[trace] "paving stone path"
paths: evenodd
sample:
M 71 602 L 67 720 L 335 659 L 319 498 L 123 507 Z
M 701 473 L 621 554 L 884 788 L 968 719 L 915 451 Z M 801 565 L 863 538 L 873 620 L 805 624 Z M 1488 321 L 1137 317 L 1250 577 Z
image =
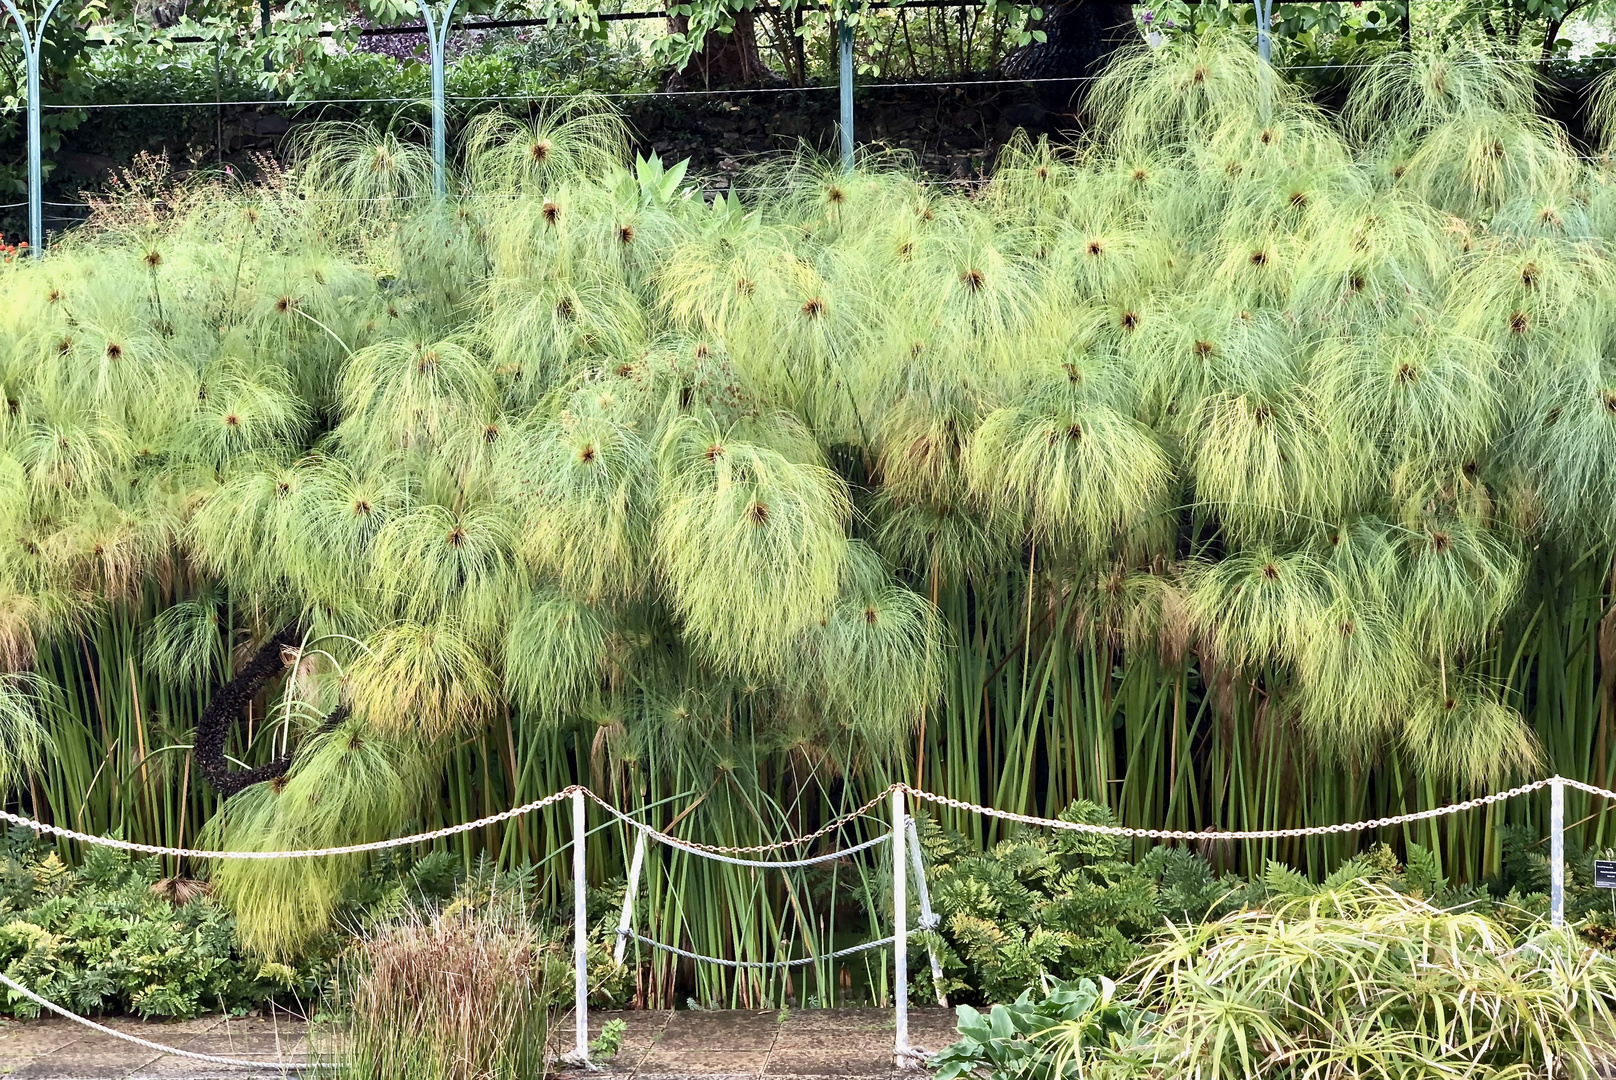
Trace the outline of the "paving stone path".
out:
M 651 1011 L 591 1014 L 591 1029 L 596 1035 L 608 1020 L 621 1017 L 628 1025 L 621 1051 L 595 1075 L 636 1080 L 751 1080 L 764 1077 L 827 1080 L 832 1077 L 889 1078 L 897 1075 L 892 1066 L 893 1017 L 890 1010 L 852 1009 L 775 1012 L 697 1011 Z M 117 1018 L 106 1022 L 109 1027 L 189 1051 L 266 1062 L 259 1068 L 217 1065 L 153 1052 L 57 1017 L 25 1022 L 0 1021 L 0 1076 L 7 1080 L 208 1080 L 296 1076 L 308 1050 L 305 1024 L 282 1017 L 229 1020 L 216 1016 L 168 1024 Z M 911 1011 L 911 1043 L 932 1052 L 953 1040 L 953 1012 L 930 1007 Z M 564 1018 L 556 1036 L 570 1037 L 571 1027 Z

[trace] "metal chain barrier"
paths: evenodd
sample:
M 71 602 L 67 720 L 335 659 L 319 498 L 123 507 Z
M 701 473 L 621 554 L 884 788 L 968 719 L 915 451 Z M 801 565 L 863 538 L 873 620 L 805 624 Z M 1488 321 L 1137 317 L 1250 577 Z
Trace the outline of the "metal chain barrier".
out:
M 1144 829 L 1059 820 L 991 808 L 895 783 L 853 811 L 806 835 L 762 845 L 720 847 L 681 840 L 634 819 L 582 785 L 573 785 L 529 803 L 472 821 L 427 832 L 357 845 L 273 852 L 215 851 L 143 844 L 82 833 L 0 810 L 0 820 L 41 833 L 139 853 L 210 859 L 270 860 L 367 853 L 436 840 L 519 817 L 570 798 L 573 802 L 578 1047 L 573 1056 L 583 1065 L 588 1061 L 583 889 L 584 798 L 592 799 L 609 814 L 640 831 L 629 888 L 617 934 L 619 946 L 629 940 L 694 961 L 735 969 L 788 969 L 892 946 L 898 981 L 895 1062 L 903 1068 L 915 1067 L 924 1053 L 907 1042 L 905 952 L 909 936 L 935 927 L 938 919 L 929 911 L 912 818 L 902 810 L 903 796 L 1024 825 L 1094 834 L 1158 840 L 1265 840 L 1351 833 L 1443 817 L 1512 799 L 1549 786 L 1553 799 L 1551 827 L 1555 873 L 1552 904 L 1553 925 L 1563 924 L 1563 792 L 1566 787 L 1616 801 L 1616 791 L 1556 776 L 1438 808 L 1356 822 L 1285 829 L 1202 831 Z M 779 869 L 800 868 L 843 858 L 891 840 L 894 846 L 894 935 L 822 955 L 779 961 L 740 961 L 703 955 L 645 937 L 629 928 L 632 899 L 647 837 L 690 854 L 736 866 Z M 893 800 L 893 831 L 844 849 L 796 860 L 766 861 L 735 858 L 739 854 L 768 852 L 810 844 L 869 812 L 890 795 Z M 256 1068 L 271 1064 L 186 1051 L 126 1034 L 78 1015 L 46 999 L 2 973 L 0 984 L 49 1010 L 86 1027 L 160 1053 L 219 1064 Z M 906 840 L 915 845 L 914 871 L 922 894 L 922 927 L 907 929 L 903 883 Z
M 740 961 L 708 956 L 685 950 L 641 935 L 631 930 L 618 929 L 618 935 L 623 938 L 694 961 L 708 963 L 733 969 L 778 969 L 804 966 L 821 961 L 838 959 L 890 945 L 896 940 L 893 935 L 826 954 L 781 961 Z
M 707 845 L 675 838 L 652 830 L 651 835 L 662 841 L 694 853 L 724 854 L 733 855 L 752 853 L 762 853 L 808 844 L 865 815 L 901 785 L 894 783 L 853 811 L 834 820 L 812 833 L 768 844 L 745 846 L 727 846 Z M 642 823 L 629 818 L 599 795 L 587 788 L 582 788 L 583 793 L 608 812 L 640 828 L 647 828 Z M 786 864 L 758 864 L 779 866 Z
M 1591 795 L 1599 796 L 1616 802 L 1616 792 L 1578 781 L 1565 778 L 1556 778 L 1567 787 L 1575 789 Z M 1551 783 L 1554 781 L 1546 781 Z
M 324 848 L 277 851 L 242 851 L 194 849 L 145 844 L 89 834 L 36 821 L 10 812 L 0 811 L 0 819 L 15 826 L 91 844 L 144 854 L 176 856 L 212 860 L 277 860 L 367 853 L 432 841 L 494 824 L 533 812 L 558 802 L 583 789 L 576 784 L 538 800 L 472 821 L 427 832 L 360 844 Z
M 800 868 L 834 861 L 889 841 L 890 835 L 882 834 L 853 846 L 806 858 L 793 860 L 746 860 L 723 854 L 709 847 L 684 841 L 661 832 L 643 822 L 637 820 L 597 799 L 609 814 L 665 845 L 701 857 L 726 864 L 751 868 L 780 869 Z M 809 842 L 805 839 L 788 841 L 776 847 Z M 825 832 L 821 831 L 815 838 Z
M 5 975 L 0 973 L 0 984 L 54 1013 L 97 1032 L 164 1054 L 211 1063 L 245 1067 L 257 1070 L 287 1067 L 283 1059 L 272 1060 L 264 1059 L 254 1061 L 200 1053 L 169 1046 L 114 1029 L 79 1015 L 48 1000 Z M 292 1066 L 304 1068 L 334 1067 L 326 1063 L 302 1062 Z
M 1389 817 L 1320 826 L 1259 830 L 1165 830 L 1099 825 L 1033 816 L 987 807 L 902 785 L 897 785 L 912 797 L 948 807 L 1022 824 L 1086 833 L 1133 838 L 1180 840 L 1266 840 L 1358 832 L 1447 816 L 1518 797 L 1549 786 L 1557 781 L 1584 790 L 1616 799 L 1616 793 L 1571 781 L 1553 778 L 1535 781 L 1503 791 L 1436 808 Z
M 434 841 L 529 814 L 580 792 L 602 807 L 606 812 L 663 843 L 690 853 L 740 866 L 790 868 L 826 862 L 888 841 L 887 835 L 848 848 L 804 859 L 778 862 L 740 860 L 721 856 L 774 851 L 808 844 L 863 816 L 894 791 L 934 804 L 1025 825 L 1130 838 L 1181 840 L 1257 840 L 1305 837 L 1364 831 L 1448 816 L 1531 793 L 1556 783 L 1616 801 L 1616 792 L 1567 778 L 1540 779 L 1506 790 L 1431 809 L 1349 823 L 1266 830 L 1167 830 L 1101 825 L 1041 817 L 988 807 L 901 784 L 892 784 L 857 809 L 808 834 L 766 844 L 743 846 L 709 845 L 673 837 L 625 814 L 585 786 L 571 785 L 548 796 L 477 820 L 416 834 L 360 844 L 324 848 L 275 851 L 208 850 L 145 844 L 80 832 L 0 810 L 0 820 L 19 827 L 86 843 L 144 854 L 227 860 L 268 860 L 358 854 Z

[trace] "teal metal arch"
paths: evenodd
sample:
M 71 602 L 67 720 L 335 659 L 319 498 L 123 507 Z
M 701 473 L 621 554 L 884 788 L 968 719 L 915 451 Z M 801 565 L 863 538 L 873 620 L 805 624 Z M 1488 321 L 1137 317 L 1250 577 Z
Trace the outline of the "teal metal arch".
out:
M 447 194 L 445 79 L 445 40 L 458 0 L 450 0 L 442 9 L 440 18 L 435 22 L 432 5 L 426 0 L 417 0 L 428 42 L 431 82 L 432 151 L 434 191 L 437 198 L 442 200 Z M 7 3 L 11 0 L 0 0 Z
M 6 13 L 17 26 L 25 58 L 26 74 L 29 240 L 30 253 L 35 259 L 43 255 L 44 241 L 43 218 L 41 109 L 40 92 L 40 52 L 46 27 L 60 0 L 50 0 L 38 22 L 31 30 L 24 16 L 12 0 L 0 0 Z

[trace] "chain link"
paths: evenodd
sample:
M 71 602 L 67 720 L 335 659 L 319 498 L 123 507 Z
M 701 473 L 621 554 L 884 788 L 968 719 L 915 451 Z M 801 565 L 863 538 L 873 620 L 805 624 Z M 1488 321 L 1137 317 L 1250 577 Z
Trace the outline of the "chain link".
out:
M 269 860 L 369 853 L 441 839 L 532 813 L 580 792 L 609 813 L 662 842 L 694 854 L 712 857 L 767 852 L 806 845 L 866 814 L 897 789 L 918 800 L 1022 824 L 1101 835 L 1164 840 L 1267 840 L 1356 832 L 1443 817 L 1522 796 L 1555 783 L 1616 801 L 1616 792 L 1567 778 L 1541 779 L 1502 791 L 1441 807 L 1377 819 L 1288 829 L 1204 831 L 1145 829 L 1058 820 L 997 809 L 929 792 L 900 783 L 888 786 L 857 809 L 808 834 L 762 845 L 736 846 L 709 845 L 670 836 L 632 818 L 583 785 L 572 785 L 540 799 L 476 820 L 423 833 L 360 844 L 323 848 L 264 852 L 194 849 L 145 844 L 89 834 L 37 821 L 1 810 L 0 820 L 19 827 L 86 843 L 144 854 L 177 856 L 211 860 Z M 885 841 L 886 835 L 847 849 L 803 860 L 764 862 L 719 858 L 735 865 L 784 868 L 829 861 Z
M 813 833 L 768 844 L 744 846 L 729 846 L 707 845 L 675 838 L 651 830 L 651 835 L 666 843 L 683 848 L 693 853 L 725 854 L 730 855 L 767 852 L 809 844 L 867 813 L 902 785 L 892 784 L 857 809 L 830 822 Z M 581 788 L 585 794 L 606 810 L 638 827 L 647 828 L 643 824 L 628 818 L 599 795 L 587 788 Z
M 1610 800 L 1616 801 L 1616 792 L 1578 781 L 1565 778 L 1559 778 L 1565 786 L 1579 790 L 1591 795 L 1600 796 Z
M 90 834 L 39 822 L 10 812 L 0 811 L 0 819 L 15 826 L 96 845 L 144 854 L 174 856 L 213 860 L 273 860 L 367 853 L 432 841 L 490 825 L 539 810 L 584 789 L 578 785 L 572 785 L 541 799 L 476 820 L 423 833 L 360 844 L 324 848 L 261 852 L 257 851 L 208 850 L 144 844 Z
M 604 806 L 610 814 L 665 845 L 711 860 L 742 867 L 769 869 L 787 869 L 807 867 L 837 860 L 890 841 L 890 832 L 885 832 L 853 846 L 801 859 L 764 861 L 735 858 L 668 835 L 632 818 L 613 807 Z
M 813 956 L 782 961 L 737 961 L 703 955 L 660 942 L 629 930 L 618 930 L 619 936 L 636 941 L 646 946 L 674 954 L 687 959 L 731 968 L 750 969 L 778 969 L 804 966 L 818 962 L 837 959 L 890 945 L 896 940 L 895 936 L 890 936 L 819 956 Z M 908 931 L 912 935 L 917 931 Z
M 1446 816 L 1524 795 L 1554 783 L 1552 779 L 1542 779 L 1507 790 L 1437 808 L 1384 818 L 1355 822 L 1287 829 L 1219 831 L 1210 829 L 1201 831 L 1143 829 L 1121 826 L 1108 826 L 1044 818 L 991 808 L 901 785 L 903 791 L 916 799 L 1018 823 L 1071 831 L 1132 838 L 1183 840 L 1262 840 L 1312 836 L 1362 831 Z M 1563 783 L 1615 799 L 1616 794 L 1568 780 Z

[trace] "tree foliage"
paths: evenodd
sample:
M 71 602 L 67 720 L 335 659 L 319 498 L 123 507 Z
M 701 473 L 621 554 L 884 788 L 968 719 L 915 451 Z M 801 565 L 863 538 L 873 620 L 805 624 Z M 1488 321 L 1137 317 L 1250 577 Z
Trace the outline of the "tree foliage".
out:
M 1125 57 L 1095 88 L 1096 140 L 1076 152 L 1019 140 L 981 192 L 942 192 L 884 159 L 849 173 L 800 154 L 758 168 L 752 198 L 704 199 L 678 166 L 624 158 L 625 132 L 597 103 L 477 127 L 439 204 L 421 150 L 388 134 L 336 127 L 309 139 L 295 168 L 248 183 L 220 176 L 108 202 L 46 262 L 0 269 L 0 518 L 12 539 L 0 557 L 0 651 L 19 680 L 44 642 L 152 592 L 172 607 L 148 628 L 144 656 L 178 680 L 219 677 L 233 643 L 209 643 L 225 595 L 258 641 L 297 625 L 269 710 L 278 751 L 297 750 L 288 775 L 230 801 L 213 836 L 254 849 L 333 845 L 395 832 L 422 802 L 437 754 L 516 711 L 524 724 L 598 724 L 593 754 L 651 763 L 683 746 L 728 769 L 738 748 L 846 747 L 858 768 L 899 770 L 929 710 L 961 701 L 943 662 L 963 649 L 937 607 L 941 589 L 1026 579 L 1013 620 L 1030 651 L 1035 626 L 1083 623 L 1095 656 L 1194 657 L 1218 701 L 1255 709 L 1297 772 L 1399 753 L 1435 782 L 1469 789 L 1535 768 L 1543 751 L 1501 684 L 1501 633 L 1534 570 L 1563 557 L 1608 560 L 1614 418 L 1604 315 L 1615 295 L 1607 176 L 1536 115 L 1529 71 L 1438 46 L 1378 65 L 1337 120 L 1318 111 L 1236 39 L 1216 34 Z M 330 911 L 353 868 L 236 862 L 217 874 L 258 945 L 288 951 Z M 5 745 L 31 746 L 20 706 Z

